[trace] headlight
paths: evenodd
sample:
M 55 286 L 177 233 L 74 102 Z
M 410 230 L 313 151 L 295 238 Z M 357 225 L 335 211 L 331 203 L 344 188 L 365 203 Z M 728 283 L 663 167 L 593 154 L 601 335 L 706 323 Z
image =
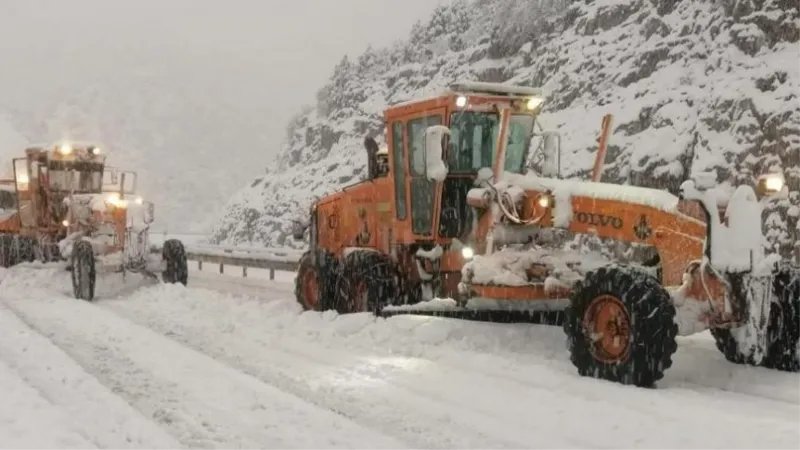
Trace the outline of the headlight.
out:
M 106 202 L 114 206 L 119 208 L 123 208 L 127 207 L 127 200 L 121 199 L 118 193 L 110 193 L 106 198 Z
M 783 174 L 779 172 L 765 174 L 760 176 L 757 183 L 756 190 L 762 195 L 773 195 L 782 191 L 785 185 L 785 180 Z
M 462 256 L 465 260 L 469 260 L 473 258 L 474 254 L 474 250 L 470 247 L 463 247 L 461 251 L 462 255 Z
M 57 151 L 63 155 L 68 155 L 72 153 L 73 149 L 71 145 L 66 143 L 64 143 L 59 146 Z
M 136 204 L 141 205 L 143 204 L 143 198 L 141 197 L 136 197 L 135 202 Z
M 102 152 L 101 151 L 99 147 L 93 147 L 91 151 L 92 154 L 94 155 L 98 155 Z
M 783 189 L 784 184 L 784 180 L 782 176 L 778 175 L 773 175 L 771 174 L 765 177 L 765 186 L 768 191 L 777 192 Z
M 547 208 L 551 206 L 552 203 L 550 197 L 547 195 L 543 195 L 538 198 L 538 205 L 543 208 Z
M 62 225 L 65 227 L 69 227 L 70 223 L 69 220 L 66 219 L 62 221 Z
M 468 102 L 467 99 L 467 97 L 463 96 L 458 96 L 456 99 L 456 106 L 460 108 L 462 108 L 466 106 Z
M 539 107 L 543 102 L 543 99 L 538 97 L 531 97 L 533 98 L 529 98 L 526 104 L 527 109 L 532 111 Z

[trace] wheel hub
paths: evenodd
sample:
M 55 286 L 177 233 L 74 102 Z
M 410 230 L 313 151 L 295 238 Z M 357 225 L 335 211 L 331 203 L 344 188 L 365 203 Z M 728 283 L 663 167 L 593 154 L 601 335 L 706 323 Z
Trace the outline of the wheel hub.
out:
M 315 273 L 312 271 L 307 271 L 303 278 L 303 294 L 309 309 L 315 310 L 319 302 L 319 288 L 317 279 Z
M 585 335 L 590 343 L 589 348 L 592 355 L 596 360 L 606 363 L 615 363 L 621 361 L 628 355 L 630 348 L 631 329 L 629 315 L 623 303 L 614 296 L 606 294 L 599 296 L 592 301 L 586 311 L 583 322 Z

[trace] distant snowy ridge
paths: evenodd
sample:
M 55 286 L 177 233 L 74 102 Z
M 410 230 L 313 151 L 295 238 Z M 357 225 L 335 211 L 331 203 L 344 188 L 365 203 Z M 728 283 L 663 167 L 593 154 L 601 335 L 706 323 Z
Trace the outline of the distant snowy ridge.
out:
M 366 156 L 361 144 L 365 133 L 383 137 L 382 111 L 386 106 L 418 96 L 431 95 L 457 80 L 499 81 L 545 88 L 550 97 L 541 119 L 544 126 L 562 133 L 562 174 L 583 179 L 590 172 L 602 115 L 615 114 L 604 181 L 665 188 L 676 194 L 680 182 L 698 172 L 713 171 L 724 193 L 766 171 L 783 171 L 790 194 L 764 205 L 769 250 L 788 254 L 799 236 L 800 196 L 800 41 L 800 13 L 797 3 L 784 0 L 603 0 L 576 2 L 553 0 L 460 0 L 437 9 L 426 24 L 415 24 L 408 39 L 385 49 L 370 49 L 354 60 L 345 57 L 335 69 L 328 84 L 319 91 L 317 107 L 303 109 L 288 126 L 286 142 L 274 165 L 234 196 L 214 229 L 213 240 L 226 243 L 254 243 L 272 247 L 303 247 L 290 238 L 291 218 L 307 209 L 312 200 L 365 177 Z

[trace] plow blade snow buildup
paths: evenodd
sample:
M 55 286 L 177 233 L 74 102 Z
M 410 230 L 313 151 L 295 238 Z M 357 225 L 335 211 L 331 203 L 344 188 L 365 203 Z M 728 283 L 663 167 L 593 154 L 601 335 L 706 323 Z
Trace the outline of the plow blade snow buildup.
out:
M 509 321 L 544 314 L 561 314 L 572 362 L 580 375 L 640 386 L 652 386 L 671 365 L 677 337 L 709 330 L 721 351 L 729 361 L 792 371 L 800 369 L 800 279 L 797 268 L 762 250 L 761 197 L 784 190 L 782 176 L 773 173 L 753 187 L 739 186 L 722 210 L 717 203 L 714 178 L 705 175 L 683 182 L 679 196 L 661 190 L 599 182 L 611 118 L 606 115 L 592 181 L 561 179 L 559 134 L 542 130 L 537 119 L 545 101 L 539 89 L 488 83 L 457 83 L 441 95 L 395 105 L 385 110 L 386 145 L 383 149 L 369 136 L 365 141 L 370 169 L 368 179 L 313 202 L 309 216 L 296 222 L 294 238 L 309 240 L 309 249 L 301 259 L 296 280 L 296 299 L 306 310 L 334 309 L 341 313 L 370 312 L 381 315 L 418 314 Z M 581 243 L 593 238 L 597 251 Z
M 92 144 L 61 143 L 54 145 L 33 146 L 25 150 L 25 157 L 13 159 L 14 179 L 0 182 L 0 266 L 9 267 L 22 262 L 63 262 L 65 268 L 71 272 L 74 297 L 93 301 L 95 294 L 95 282 L 97 274 L 136 272 L 155 278 L 159 272 L 164 282 L 186 284 L 188 276 L 186 254 L 181 241 L 172 239 L 165 242 L 160 252 L 154 254 L 149 242 L 149 227 L 154 218 L 154 205 L 136 196 L 136 173 L 107 167 L 104 155 L 98 146 Z

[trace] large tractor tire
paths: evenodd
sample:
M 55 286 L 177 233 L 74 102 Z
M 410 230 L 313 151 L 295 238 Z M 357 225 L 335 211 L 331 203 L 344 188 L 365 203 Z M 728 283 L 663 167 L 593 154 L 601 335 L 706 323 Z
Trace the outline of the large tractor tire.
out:
M 48 263 L 63 260 L 58 244 L 55 240 L 48 236 L 44 236 L 34 243 L 34 250 L 35 258 L 44 263 Z
M 768 345 L 764 357 L 757 363 L 752 355 L 742 353 L 731 329 L 712 328 L 710 331 L 715 340 L 716 346 L 728 361 L 738 364 L 744 364 L 769 368 L 783 371 L 796 372 L 800 371 L 800 271 L 785 263 L 778 266 L 773 272 L 772 292 L 774 301 L 771 306 L 767 328 L 767 339 Z
M 35 259 L 35 241 L 28 237 L 6 234 L 0 234 L 0 267 L 10 267 L 23 262 L 33 262 Z
M 162 278 L 163 282 L 172 284 L 176 283 L 180 283 L 185 286 L 188 282 L 188 263 L 184 245 L 180 240 L 174 239 L 165 240 L 162 250 L 162 258 L 165 264 L 165 269 L 162 274 Z
M 318 311 L 322 311 L 322 285 L 324 282 L 321 278 L 316 266 L 315 261 L 314 253 L 306 251 L 300 259 L 295 280 L 295 296 L 297 301 L 304 310 Z
M 17 262 L 14 249 L 14 236 L 6 234 L 0 234 L 0 267 L 7 268 L 12 266 L 16 264 Z
M 20 236 L 15 236 L 15 241 L 14 246 L 17 253 L 17 263 L 26 262 L 32 262 L 36 260 L 36 242 L 33 238 Z
M 74 298 L 89 301 L 94 299 L 95 292 L 96 270 L 96 262 L 93 248 L 90 242 L 81 240 L 76 242 L 73 247 L 71 257 L 71 269 Z
M 372 251 L 364 250 L 362 251 L 354 251 L 345 257 L 340 269 L 334 301 L 335 309 L 340 313 L 372 312 L 376 315 L 380 313 L 384 306 L 391 303 L 391 299 L 398 294 L 398 278 L 396 269 L 393 262 L 383 254 Z
M 295 280 L 295 298 L 304 310 L 323 311 L 335 307 L 335 293 L 338 284 L 337 280 L 339 275 L 339 263 L 334 255 L 324 250 L 306 251 L 300 259 Z
M 652 387 L 672 364 L 672 355 L 677 349 L 676 337 L 678 332 L 675 316 L 676 312 L 668 292 L 655 278 L 634 268 L 622 266 L 610 266 L 588 272 L 583 280 L 577 283 L 570 297 L 570 304 L 565 310 L 564 330 L 567 336 L 571 360 L 580 375 L 641 387 Z

